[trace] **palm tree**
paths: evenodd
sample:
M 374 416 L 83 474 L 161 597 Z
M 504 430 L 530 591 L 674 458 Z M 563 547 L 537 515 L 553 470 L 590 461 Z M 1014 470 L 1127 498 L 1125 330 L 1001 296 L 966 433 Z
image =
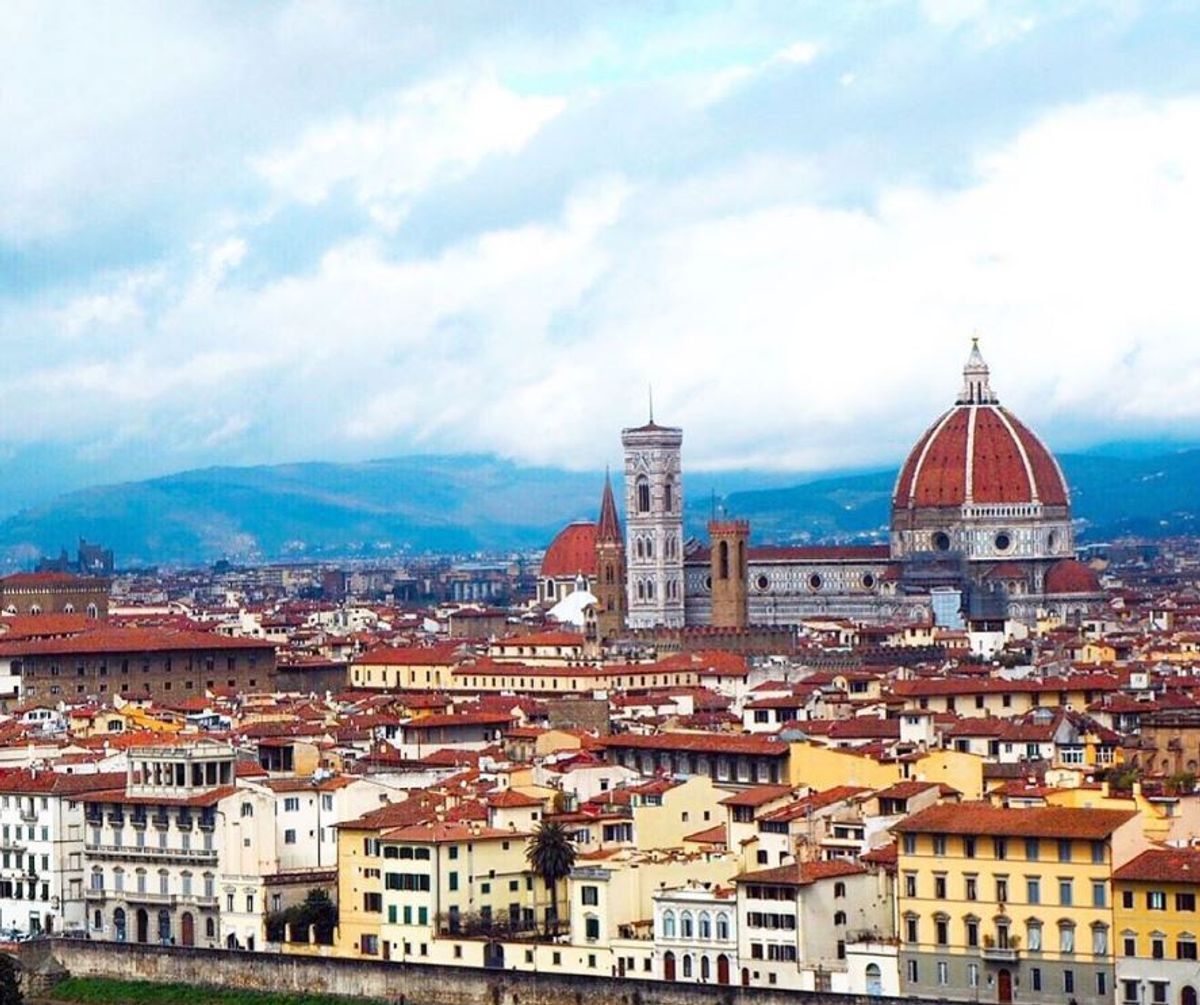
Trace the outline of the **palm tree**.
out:
M 547 930 L 552 916 L 557 926 L 558 917 L 557 906 L 557 883 L 568 876 L 575 862 L 576 851 L 561 823 L 543 821 L 532 835 L 526 850 L 526 858 L 534 872 L 542 878 L 550 893 L 550 909 L 547 913 Z

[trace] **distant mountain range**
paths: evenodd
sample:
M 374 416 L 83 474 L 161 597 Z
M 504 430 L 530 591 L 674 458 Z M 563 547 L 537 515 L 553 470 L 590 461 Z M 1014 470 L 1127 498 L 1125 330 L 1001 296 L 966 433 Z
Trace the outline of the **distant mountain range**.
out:
M 114 548 L 121 565 L 201 563 L 224 557 L 240 560 L 393 555 L 398 552 L 500 552 L 541 547 L 569 520 L 595 517 L 603 482 L 602 473 L 519 466 L 484 454 L 453 456 L 415 456 L 361 463 L 316 463 L 194 470 L 159 478 L 74 491 L 0 521 L 0 552 L 10 565 L 25 565 L 83 537 Z M 752 471 L 686 474 L 688 530 L 700 534 L 714 507 L 751 520 L 755 541 L 786 542 L 878 538 L 885 533 L 895 470 L 840 473 L 800 480 L 793 474 Z M 1060 455 L 1087 538 L 1097 540 L 1128 533 L 1153 537 L 1194 532 L 1200 508 L 1200 448 L 1144 456 L 1138 449 L 1113 449 L 1110 454 L 1085 453 Z

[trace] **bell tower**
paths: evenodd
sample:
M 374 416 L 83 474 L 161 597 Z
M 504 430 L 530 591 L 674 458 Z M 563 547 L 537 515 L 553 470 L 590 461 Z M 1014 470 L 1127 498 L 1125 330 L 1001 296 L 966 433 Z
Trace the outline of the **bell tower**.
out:
M 625 628 L 626 609 L 625 558 L 624 545 L 610 478 L 607 472 L 596 536 L 596 575 L 592 592 L 597 599 L 596 610 L 597 636 L 600 641 L 617 637 Z
M 710 563 L 711 589 L 711 623 L 713 627 L 744 628 L 748 623 L 747 551 L 750 526 L 747 520 L 712 520 L 708 526 L 711 550 Z
M 631 629 L 684 626 L 683 501 L 681 463 L 682 429 L 655 424 L 652 412 L 648 424 L 622 430 L 625 466 L 626 514 L 626 546 L 628 625 Z

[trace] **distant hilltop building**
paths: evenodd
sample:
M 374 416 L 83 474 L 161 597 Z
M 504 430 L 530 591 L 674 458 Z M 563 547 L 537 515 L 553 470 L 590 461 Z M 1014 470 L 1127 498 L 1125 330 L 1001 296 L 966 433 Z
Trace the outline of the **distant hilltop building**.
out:
M 110 577 L 114 571 L 114 552 L 99 545 L 89 543 L 85 539 L 79 538 L 76 560 L 72 561 L 65 548 L 61 549 L 60 554 L 57 558 L 42 557 L 39 561 L 35 571 L 50 573 L 75 573 L 86 576 Z
M 621 629 L 612 612 L 622 612 L 626 629 L 786 625 L 819 618 L 846 618 L 870 623 L 933 622 L 961 628 L 963 621 L 999 628 L 1006 619 L 1031 622 L 1041 615 L 1069 616 L 1083 613 L 1104 596 L 1094 571 L 1075 559 L 1069 488 L 1056 459 L 1035 434 L 999 403 L 976 340 L 963 369 L 963 384 L 955 401 L 917 441 L 899 471 L 892 497 L 889 544 L 876 546 L 750 546 L 751 525 L 745 520 L 715 520 L 709 524 L 709 544 L 683 540 L 682 429 L 650 423 L 623 430 L 626 514 L 623 555 L 610 541 L 617 514 L 605 515 L 606 542 L 601 542 L 597 523 L 576 522 L 563 529 L 547 550 L 539 579 L 539 599 L 553 605 L 579 586 L 606 598 L 596 616 L 601 637 L 611 638 Z M 624 597 L 617 603 L 597 580 L 600 570 L 624 565 Z

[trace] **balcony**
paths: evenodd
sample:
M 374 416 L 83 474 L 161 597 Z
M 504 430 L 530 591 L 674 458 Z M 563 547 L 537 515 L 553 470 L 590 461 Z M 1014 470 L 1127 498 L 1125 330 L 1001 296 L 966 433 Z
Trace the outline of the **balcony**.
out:
M 103 903 L 106 899 L 106 891 L 102 889 L 85 888 L 84 893 L 84 897 L 87 902 Z
M 38 816 L 37 809 L 30 807 L 22 807 L 20 811 L 20 819 L 28 823 L 33 823 L 37 821 Z
M 170 825 L 170 819 L 168 815 L 164 814 L 155 814 L 151 819 L 154 826 L 161 829 L 168 829 Z
M 87 853 L 113 859 L 144 861 L 212 863 L 216 863 L 218 854 L 216 849 L 200 849 L 163 848 L 147 846 L 140 847 L 127 845 L 95 844 L 88 843 L 85 847 Z
M 129 820 L 133 828 L 144 829 L 147 825 L 148 821 L 148 817 L 144 810 L 140 811 L 136 810 L 131 813 Z
M 1019 954 L 1020 939 L 1018 935 L 1008 936 L 997 939 L 990 935 L 985 935 L 980 950 L 980 956 L 984 961 L 1002 963 L 1014 963 L 1018 960 Z
M 177 818 L 177 826 L 179 830 L 189 830 L 192 828 L 194 820 L 190 814 L 181 814 Z
M 144 904 L 172 906 L 176 903 L 177 899 L 175 895 L 167 893 L 143 891 L 142 892 L 125 890 L 119 891 L 118 895 L 123 897 L 129 904 Z

